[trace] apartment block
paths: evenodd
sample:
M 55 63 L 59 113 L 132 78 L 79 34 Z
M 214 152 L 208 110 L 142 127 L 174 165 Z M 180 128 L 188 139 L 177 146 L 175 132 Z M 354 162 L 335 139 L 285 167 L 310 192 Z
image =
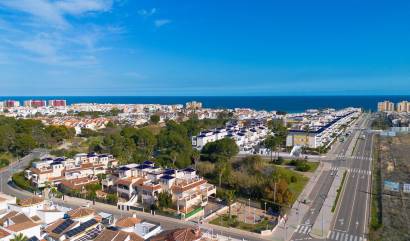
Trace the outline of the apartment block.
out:
M 30 180 L 33 186 L 40 188 L 45 187 L 48 182 L 56 185 L 61 184 L 65 187 L 81 190 L 87 184 L 95 182 L 97 174 L 107 174 L 107 170 L 111 168 L 116 167 L 118 163 L 116 159 L 114 159 L 112 155 L 104 154 L 97 154 L 93 153 L 85 154 L 76 154 L 73 158 L 66 158 L 62 157 L 56 158 L 47 158 L 40 160 L 42 161 L 32 163 L 32 167 L 25 171 L 25 177 Z
M 406 101 L 402 101 L 398 103 L 397 104 L 397 112 L 410 112 L 410 102 Z
M 67 104 L 66 100 L 49 100 L 48 103 L 49 106 L 54 107 L 66 107 L 67 105 Z
M 37 108 L 42 107 L 46 107 L 47 103 L 45 100 L 28 100 L 24 101 L 24 103 L 25 108 L 26 107 Z
M 129 164 L 118 168 L 118 174 L 119 178 L 116 182 L 118 196 L 127 200 L 123 205 L 128 206 L 132 206 L 137 203 L 146 204 L 151 204 L 156 201 L 159 193 L 164 192 L 168 192 L 172 194 L 172 198 L 178 212 L 188 213 L 194 207 L 207 205 L 208 197 L 212 195 L 216 195 L 216 190 L 215 186 L 210 184 L 203 178 L 197 175 L 196 171 L 190 167 L 182 170 L 172 169 L 165 169 L 155 166 L 151 161 L 146 161 L 141 164 Z
M 358 109 L 352 108 L 348 108 L 339 111 L 335 111 L 316 113 L 315 114 L 309 113 L 299 115 L 295 115 L 295 118 L 287 118 L 294 121 L 287 123 L 292 123 L 293 128 L 289 130 L 286 140 L 286 146 L 290 147 L 293 146 L 300 146 L 314 148 L 322 147 L 330 144 L 336 136 L 340 134 L 342 126 L 347 125 L 353 118 L 357 118 L 361 111 Z
M 232 123 L 228 124 L 225 128 L 218 128 L 211 130 L 206 130 L 201 132 L 198 136 L 194 136 L 191 138 L 192 146 L 199 150 L 200 150 L 208 143 L 223 139 L 224 138 L 230 138 L 234 139 L 240 150 L 240 153 L 253 153 L 254 149 L 258 144 L 264 140 L 269 133 L 269 129 L 260 120 L 255 120 L 251 121 L 249 125 L 241 125 L 238 123 Z
M 387 101 L 379 102 L 378 103 L 378 108 L 377 108 L 379 112 L 390 112 L 395 110 L 394 107 L 394 103 L 386 100 Z
M 4 102 L 4 107 L 9 108 L 13 108 L 18 107 L 20 106 L 20 102 L 15 100 L 7 100 L 5 101 Z

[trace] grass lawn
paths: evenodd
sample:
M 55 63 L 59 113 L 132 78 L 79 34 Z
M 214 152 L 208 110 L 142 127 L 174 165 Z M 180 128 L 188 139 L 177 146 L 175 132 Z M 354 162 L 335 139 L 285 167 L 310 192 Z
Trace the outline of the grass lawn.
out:
M 264 230 L 271 229 L 273 228 L 274 224 L 269 220 L 265 218 L 258 223 L 254 224 L 250 223 L 245 223 L 236 219 L 238 218 L 234 214 L 232 217 L 230 222 L 229 219 L 228 214 L 226 214 L 216 218 L 209 222 L 212 224 L 221 226 L 226 227 L 238 228 L 239 229 L 251 232 L 259 233 Z
M 289 187 L 290 191 L 294 194 L 295 201 L 297 198 L 303 190 L 305 186 L 309 180 L 309 178 L 299 173 L 289 169 L 279 166 L 275 165 L 276 171 L 280 173 L 280 176 L 289 177 L 290 180 L 292 176 L 295 177 L 296 177 L 296 182 L 289 182 Z
M 310 167 L 309 172 L 315 172 L 318 167 L 320 163 L 318 162 L 307 162 L 308 166 Z
M 312 162 L 304 160 L 285 160 L 283 164 L 286 165 L 291 166 L 295 166 L 296 168 L 296 170 L 301 171 L 301 170 L 298 170 L 298 166 L 301 164 L 305 165 L 309 168 L 302 170 L 303 173 L 304 172 L 315 172 L 318 167 L 320 163 L 321 162 Z

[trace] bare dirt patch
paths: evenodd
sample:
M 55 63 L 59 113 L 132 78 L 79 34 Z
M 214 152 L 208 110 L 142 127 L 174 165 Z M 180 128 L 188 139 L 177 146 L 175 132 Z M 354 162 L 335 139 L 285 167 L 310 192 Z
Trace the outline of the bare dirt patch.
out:
M 382 224 L 381 228 L 377 230 L 376 240 L 410 240 L 410 194 L 402 192 L 402 183 L 410 183 L 410 135 L 401 135 L 394 137 L 381 137 L 379 146 L 381 166 L 381 177 L 382 183 L 386 180 L 400 183 L 400 192 L 386 190 L 382 185 Z

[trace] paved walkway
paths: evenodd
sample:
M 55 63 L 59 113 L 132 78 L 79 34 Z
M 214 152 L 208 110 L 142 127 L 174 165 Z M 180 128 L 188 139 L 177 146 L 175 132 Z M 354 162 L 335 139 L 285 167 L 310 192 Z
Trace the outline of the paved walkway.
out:
M 325 171 L 331 169 L 331 164 L 322 162 L 309 181 L 305 187 L 303 191 L 299 196 L 298 201 L 295 202 L 287 216 L 287 220 L 286 224 L 280 222 L 277 227 L 274 231 L 272 235 L 268 236 L 272 240 L 289 240 L 298 227 L 301 221 L 303 216 L 310 210 L 310 205 L 302 203 L 305 199 L 307 200 L 321 174 Z

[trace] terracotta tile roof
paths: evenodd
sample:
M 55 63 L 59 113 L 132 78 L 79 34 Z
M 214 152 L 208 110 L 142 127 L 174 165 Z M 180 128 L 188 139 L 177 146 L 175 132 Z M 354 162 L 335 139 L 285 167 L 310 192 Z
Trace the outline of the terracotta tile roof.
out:
M 34 167 L 30 168 L 30 171 L 36 174 L 39 174 L 52 173 L 52 170 L 51 169 L 41 170 L 37 168 L 32 168 Z
M 40 224 L 35 223 L 31 220 L 26 222 L 21 223 L 17 223 L 13 225 L 8 226 L 7 229 L 12 231 L 14 232 L 18 232 L 24 230 L 40 225 Z
M 116 222 L 115 226 L 123 228 L 132 227 L 137 224 L 141 222 L 141 220 L 137 218 L 133 217 L 126 217 L 121 219 Z
M 84 178 L 80 178 L 68 180 L 63 180 L 61 181 L 61 185 L 70 189 L 72 189 L 81 190 L 85 185 L 99 182 L 98 178 L 94 180 L 87 177 L 82 177 Z
M 117 184 L 127 185 L 128 186 L 132 184 L 137 179 L 130 177 L 129 178 L 125 178 L 117 180 Z
M 5 228 L 11 231 L 16 232 L 30 228 L 39 225 L 23 213 L 18 213 L 14 211 L 12 211 L 7 214 L 1 218 L 0 223 L 2 226 L 6 226 Z M 8 226 L 5 225 L 7 224 L 7 220 L 11 220 L 12 224 Z
M 158 184 L 156 185 L 143 185 L 141 186 L 143 190 L 152 191 L 156 190 L 160 190 L 161 188 L 162 187 Z
M 202 233 L 199 229 L 185 228 L 179 228 L 181 229 L 177 229 L 166 231 L 165 231 L 151 238 L 150 241 L 193 241 L 198 240 L 202 237 Z
M 183 192 L 188 190 L 199 186 L 208 182 L 206 181 L 208 180 L 202 179 L 199 180 L 194 182 L 188 184 L 188 183 L 184 185 L 185 184 L 175 184 L 172 186 L 172 190 L 176 192 Z
M 11 211 L 9 212 L 1 218 L 0 219 L 0 225 L 4 225 L 4 222 L 8 219 L 12 217 L 17 215 L 19 213 L 15 211 Z
M 0 239 L 4 238 L 10 235 L 12 233 L 10 233 L 3 229 L 0 229 Z
M 66 213 L 72 218 L 79 218 L 87 216 L 93 215 L 95 214 L 95 210 L 91 208 L 80 207 L 69 211 Z
M 64 230 L 64 231 L 59 234 L 53 232 L 53 230 L 65 221 L 67 220 L 65 219 L 60 219 L 47 226 L 44 230 L 44 232 L 45 232 L 52 237 L 58 239 L 64 234 L 64 232 L 71 229 L 79 223 L 78 221 L 75 221 L 65 229 Z
M 124 241 L 128 240 L 131 241 L 143 241 L 144 239 L 135 233 L 130 233 L 122 231 L 115 230 L 105 229 L 97 237 L 94 241 Z
M 20 200 L 18 204 L 21 206 L 26 207 L 41 203 L 42 201 L 43 203 L 44 199 L 40 197 L 36 196 L 35 196 L 25 199 Z

